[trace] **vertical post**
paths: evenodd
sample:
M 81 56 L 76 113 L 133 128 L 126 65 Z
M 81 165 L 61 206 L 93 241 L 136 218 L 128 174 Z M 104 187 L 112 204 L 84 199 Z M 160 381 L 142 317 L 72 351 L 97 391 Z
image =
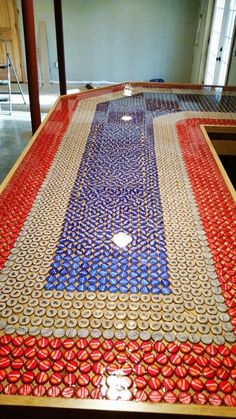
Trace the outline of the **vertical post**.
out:
M 65 63 L 64 50 L 63 29 L 62 8 L 61 0 L 54 0 L 54 8 L 55 20 L 56 32 L 57 50 L 58 64 L 59 74 L 60 90 L 60 94 L 62 95 L 66 94 L 67 91 L 66 86 Z
M 39 100 L 38 76 L 36 47 L 35 36 L 34 15 L 33 4 L 33 0 L 21 0 L 24 30 L 25 46 L 26 57 L 27 73 L 28 84 L 30 104 L 31 118 L 32 132 L 34 133 L 37 129 L 41 123 L 40 107 Z

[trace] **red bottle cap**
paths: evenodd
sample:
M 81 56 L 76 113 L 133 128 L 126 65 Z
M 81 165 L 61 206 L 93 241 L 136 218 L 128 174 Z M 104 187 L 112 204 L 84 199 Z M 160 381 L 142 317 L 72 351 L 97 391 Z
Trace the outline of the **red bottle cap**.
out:
M 184 342 L 180 344 L 179 347 L 180 351 L 183 353 L 189 353 L 192 349 L 192 348 L 191 344 L 187 342 Z
M 32 336 L 27 336 L 29 337 L 26 337 L 24 341 L 24 345 L 27 347 L 32 347 L 36 345 L 36 338 Z
M 94 338 L 89 341 L 89 346 L 92 350 L 96 350 L 100 347 L 100 343 L 99 339 Z
M 11 351 L 11 348 L 7 345 L 0 347 L 0 356 L 4 356 L 2 357 L 9 355 Z
M 75 346 L 75 342 L 74 340 L 70 338 L 66 338 L 62 343 L 63 347 L 68 350 L 73 348 Z
M 65 387 L 62 391 L 61 393 L 62 397 L 66 398 L 70 398 L 74 396 L 75 391 L 74 387 Z
M 162 395 L 160 391 L 154 390 L 150 392 L 149 395 L 149 399 L 151 402 L 155 402 L 157 403 L 161 401 L 162 399 Z
M 212 393 L 216 393 L 218 389 L 218 384 L 213 380 L 207 380 L 205 383 L 205 387 L 208 392 Z
M 195 357 L 193 355 L 189 354 L 185 354 L 183 358 L 183 361 L 186 365 L 191 366 L 195 364 Z
M 3 345 L 7 345 L 11 342 L 12 338 L 10 335 L 4 335 L 0 337 L 0 344 Z
M 83 338 L 79 339 L 76 343 L 77 348 L 79 349 L 83 349 L 87 348 L 88 344 L 88 341 L 85 339 L 81 339 Z
M 38 365 L 38 362 L 34 359 L 29 359 L 31 360 L 27 360 L 25 364 L 25 367 L 26 369 L 31 371 L 32 370 L 36 369 Z
M 24 342 L 24 340 L 22 336 L 17 336 L 12 339 L 12 344 L 16 347 L 22 346 Z
M 142 342 L 142 343 L 140 347 L 142 351 L 146 353 L 147 352 L 151 352 L 153 347 L 151 343 L 147 341 L 146 341 Z
M 52 370 L 55 372 L 59 372 L 63 370 L 65 366 L 63 362 L 59 360 L 57 361 L 55 361 L 52 365 Z
M 92 378 L 92 383 L 94 387 L 99 387 L 103 386 L 105 381 L 105 377 L 104 377 L 100 375 L 94 375 Z
M 113 344 L 112 340 L 107 339 L 103 341 L 101 345 L 102 345 L 102 348 L 106 351 L 108 351 L 112 349 L 113 348 Z
M 135 378 L 134 383 L 135 387 L 138 389 L 142 389 L 146 388 L 147 384 L 147 382 L 146 378 L 143 377 L 143 376 L 139 376 Z
M 115 349 L 120 352 L 123 352 L 126 348 L 126 343 L 124 341 L 120 340 L 119 340 L 115 342 Z
M 6 369 L 10 364 L 10 358 L 6 357 L 2 357 L 4 358 L 0 358 L 0 369 Z
M 40 384 L 45 384 L 47 382 L 49 377 L 48 376 L 47 372 L 39 372 L 36 376 L 35 378 L 37 383 Z
M 200 377 L 201 373 L 201 371 L 200 367 L 196 366 L 190 366 L 188 370 L 189 375 L 192 377 Z
M 103 358 L 106 362 L 110 363 L 108 362 L 113 362 L 115 358 L 115 354 L 111 351 L 107 351 L 103 354 Z
M 148 397 L 148 395 L 145 390 L 137 390 L 135 394 L 135 400 L 138 401 L 142 402 L 147 401 Z
M 157 353 L 162 353 L 166 351 L 166 345 L 165 347 L 164 343 L 160 342 L 156 342 L 154 345 L 154 348 Z
M 88 352 L 84 349 L 82 349 L 78 352 L 77 356 L 79 361 L 85 361 L 87 360 L 89 356 Z
M 50 386 L 47 391 L 47 396 L 50 397 L 56 397 L 60 396 L 60 388 L 56 386 Z
M 204 367 L 202 371 L 202 375 L 206 378 L 210 379 L 214 378 L 215 374 L 215 370 L 214 372 L 213 368 L 209 367 Z
M 227 395 L 224 397 L 224 401 L 225 405 L 229 406 L 236 407 L 236 397 L 234 397 L 234 396 L 230 394 L 231 395 Z
M 56 372 L 52 374 L 49 379 L 50 383 L 54 386 L 56 385 L 56 386 L 60 385 L 61 381 L 62 383 L 63 378 L 61 374 Z
M 21 357 L 24 353 L 24 349 L 23 351 L 22 347 L 15 347 L 11 353 L 12 357 L 17 358 Z
M 211 405 L 215 405 L 217 406 L 221 405 L 223 401 L 222 402 L 222 398 L 219 395 L 215 394 L 210 394 L 208 400 Z
M 131 374 L 133 370 L 131 366 L 132 365 L 126 364 L 122 364 L 124 365 L 120 366 L 120 370 L 119 368 L 120 374 L 127 376 L 125 375 L 129 375 Z
M 161 373 L 164 377 L 168 378 L 172 377 L 174 372 L 172 367 L 171 367 L 167 365 L 162 367 L 161 368 Z
M 143 360 L 146 364 L 150 365 L 154 363 L 155 362 L 155 358 L 154 354 L 150 352 L 146 352 L 146 354 L 145 352 L 143 356 Z
M 196 393 L 195 395 L 194 393 L 193 399 L 195 404 L 201 405 L 205 405 L 207 403 L 207 399 L 205 395 L 202 393 Z
M 85 387 L 81 387 L 77 389 L 75 395 L 77 398 L 81 399 L 85 399 L 89 397 L 89 390 Z
M 139 376 L 143 376 L 146 372 L 146 368 L 142 365 L 138 364 L 134 366 L 134 370 L 135 374 Z
M 56 338 L 54 339 L 49 342 L 50 348 L 54 349 L 54 350 L 58 349 L 62 346 L 62 342 L 61 339 Z
M 50 355 L 51 359 L 55 361 L 60 360 L 62 357 L 62 352 L 60 350 L 56 349 L 57 350 L 53 350 Z
M 14 359 L 11 363 L 11 365 L 12 369 L 16 370 L 20 370 L 23 366 L 24 364 L 24 362 L 22 358 L 18 358 Z
M 5 370 L 6 369 L 0 369 L 0 382 L 5 380 L 7 374 Z
M 229 381 L 223 381 L 219 384 L 219 388 L 223 393 L 228 394 L 232 393 L 233 391 L 233 387 Z
M 18 386 L 17 388 L 16 384 L 8 384 L 4 389 L 4 394 L 9 395 L 13 395 L 17 394 L 18 390 Z
M 168 343 L 167 347 L 168 351 L 172 354 L 176 354 L 179 350 L 179 346 L 176 344 L 171 342 L 169 343 Z
M 37 343 L 37 346 L 41 349 L 42 349 L 46 348 L 49 344 L 49 340 L 47 338 L 43 337 L 44 338 L 40 338 Z
M 64 355 L 64 359 L 67 361 L 71 361 L 75 359 L 76 355 L 75 351 L 71 350 L 73 349 L 69 349 L 65 351 L 63 357 Z
M 119 368 L 118 365 L 114 364 L 116 363 L 113 363 L 109 364 L 106 368 L 107 373 L 110 375 L 114 374 Z
M 178 396 L 178 399 L 180 403 L 185 404 L 190 404 L 192 400 L 192 398 L 190 394 L 186 392 L 180 392 Z
M 155 377 L 159 374 L 160 370 L 160 369 L 157 365 L 153 364 L 155 365 L 151 365 L 147 367 L 147 371 L 150 376 Z
M 29 384 L 33 382 L 35 378 L 35 374 L 31 371 L 27 371 L 23 373 L 21 377 L 21 381 L 25 384 Z
M 48 350 L 44 348 L 45 349 L 40 349 L 37 353 L 37 357 L 42 360 L 44 359 L 48 359 L 49 355 L 49 351 Z
M 159 353 L 161 354 L 157 354 L 156 358 L 156 362 L 161 365 L 163 365 L 167 364 L 168 360 L 169 360 L 167 355 L 163 353 Z M 175 357 L 178 355 L 172 355 Z
M 77 365 L 76 361 L 72 360 L 73 361 L 68 361 L 65 366 L 66 371 L 70 373 L 71 373 L 75 372 L 78 368 L 78 363 Z
M 20 386 L 18 392 L 19 395 L 27 396 L 32 394 L 33 389 L 32 388 L 29 384 L 24 384 Z
M 176 385 L 178 389 L 182 392 L 187 392 L 189 390 L 190 386 L 190 384 L 188 380 L 184 378 L 181 378 L 177 380 Z
M 126 349 L 130 352 L 134 352 L 138 351 L 139 347 L 139 346 L 138 342 L 134 341 L 129 341 L 126 347 Z
M 84 361 L 80 363 L 79 368 L 80 372 L 85 373 L 89 373 L 91 371 L 92 365 L 91 363 L 87 361 Z
M 20 372 L 17 370 L 13 370 L 9 372 L 7 376 L 7 379 L 9 383 L 14 383 L 18 382 L 21 376 Z
M 161 382 L 158 377 L 153 377 L 148 381 L 148 385 L 151 390 L 159 390 L 161 386 Z
M 45 396 L 46 392 L 46 388 L 42 385 L 37 385 L 33 390 L 33 395 L 39 397 L 41 397 Z
M 177 396 L 171 391 L 167 391 L 164 395 L 163 397 L 165 402 L 166 401 L 168 403 L 176 403 L 177 399 Z
M 116 357 L 117 361 L 122 364 L 122 363 L 126 363 L 128 359 L 128 355 L 124 352 L 119 352 Z M 137 359 L 136 354 L 137 353 L 132 353 L 130 357 L 131 360 L 131 357 L 136 357 Z
M 172 364 L 173 365 L 177 366 L 181 364 L 182 362 L 182 357 L 181 359 L 180 355 L 176 354 L 173 354 L 172 356 L 171 354 L 170 361 Z
M 24 352 L 24 356 L 28 359 L 34 358 L 36 354 L 36 349 L 31 347 L 28 347 Z
M 176 376 L 180 378 L 184 378 L 187 374 L 187 369 L 183 366 L 177 366 L 174 371 L 175 371 Z
M 87 386 L 89 384 L 90 380 L 90 378 L 88 374 L 81 374 L 78 378 L 77 380 L 79 385 L 82 386 Z
M 193 378 L 191 382 L 191 386 L 193 389 L 194 390 L 198 392 L 202 391 L 204 387 L 204 384 L 201 379 L 197 378 Z
M 93 350 L 90 354 L 90 356 L 91 360 L 96 362 L 100 361 L 102 357 L 102 353 L 98 350 Z
M 76 378 L 75 374 L 69 373 L 65 375 L 63 381 L 64 382 L 66 386 L 73 386 L 76 382 Z
M 204 347 L 200 344 L 197 343 L 192 345 L 192 350 L 195 354 L 200 355 L 202 355 L 204 352 Z
M 104 374 L 105 370 L 105 365 L 103 363 L 99 362 L 95 363 L 92 367 L 92 371 L 96 374 L 99 375 Z

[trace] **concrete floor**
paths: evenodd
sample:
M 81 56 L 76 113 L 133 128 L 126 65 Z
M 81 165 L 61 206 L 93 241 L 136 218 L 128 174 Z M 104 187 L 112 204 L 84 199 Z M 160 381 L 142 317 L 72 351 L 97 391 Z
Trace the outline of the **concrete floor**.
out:
M 23 104 L 21 95 L 17 94 L 13 94 L 12 97 L 13 111 L 11 115 L 7 115 L 8 105 L 0 103 L 0 183 L 1 183 L 10 170 L 28 142 L 32 135 L 30 114 L 29 109 L 29 100 L 27 84 L 22 84 L 22 88 L 24 92 L 26 101 L 26 105 Z M 48 86 L 42 86 L 39 88 L 40 96 L 40 104 L 42 121 L 59 95 L 59 84 L 53 84 Z M 68 93 L 72 93 L 86 90 L 84 85 L 80 86 L 74 85 L 67 86 L 68 90 Z M 13 85 L 13 90 L 17 91 L 17 85 Z

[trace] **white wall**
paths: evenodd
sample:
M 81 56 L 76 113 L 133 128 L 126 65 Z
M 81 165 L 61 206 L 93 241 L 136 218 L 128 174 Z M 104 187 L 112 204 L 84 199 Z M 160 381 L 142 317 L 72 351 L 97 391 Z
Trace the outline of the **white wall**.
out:
M 152 78 L 162 78 L 170 82 L 190 82 L 197 21 L 197 12 L 199 8 L 199 0 L 63 0 L 64 36 L 67 80 L 74 81 L 84 80 L 91 81 L 99 81 L 104 80 L 117 82 L 127 80 L 148 80 Z M 58 73 L 54 63 L 57 61 L 54 22 L 53 0 L 34 0 L 36 30 L 38 31 L 38 23 L 40 19 L 46 22 L 47 30 L 50 74 L 51 80 L 58 80 Z M 18 7 L 20 11 L 20 1 L 17 0 Z

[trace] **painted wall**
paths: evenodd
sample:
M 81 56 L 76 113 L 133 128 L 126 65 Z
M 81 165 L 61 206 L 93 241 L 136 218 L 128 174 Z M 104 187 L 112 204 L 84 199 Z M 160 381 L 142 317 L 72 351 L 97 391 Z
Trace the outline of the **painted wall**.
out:
M 170 82 L 190 82 L 197 21 L 197 13 L 199 9 L 199 0 L 63 0 L 64 36 L 67 80 L 72 81 L 106 81 L 117 82 L 127 80 L 148 80 L 154 78 L 162 78 Z M 58 75 L 55 63 L 57 61 L 54 22 L 53 0 L 34 0 L 36 30 L 40 19 L 46 22 L 47 30 L 50 76 L 52 80 L 58 80 Z M 17 0 L 17 4 L 21 15 L 19 0 Z

